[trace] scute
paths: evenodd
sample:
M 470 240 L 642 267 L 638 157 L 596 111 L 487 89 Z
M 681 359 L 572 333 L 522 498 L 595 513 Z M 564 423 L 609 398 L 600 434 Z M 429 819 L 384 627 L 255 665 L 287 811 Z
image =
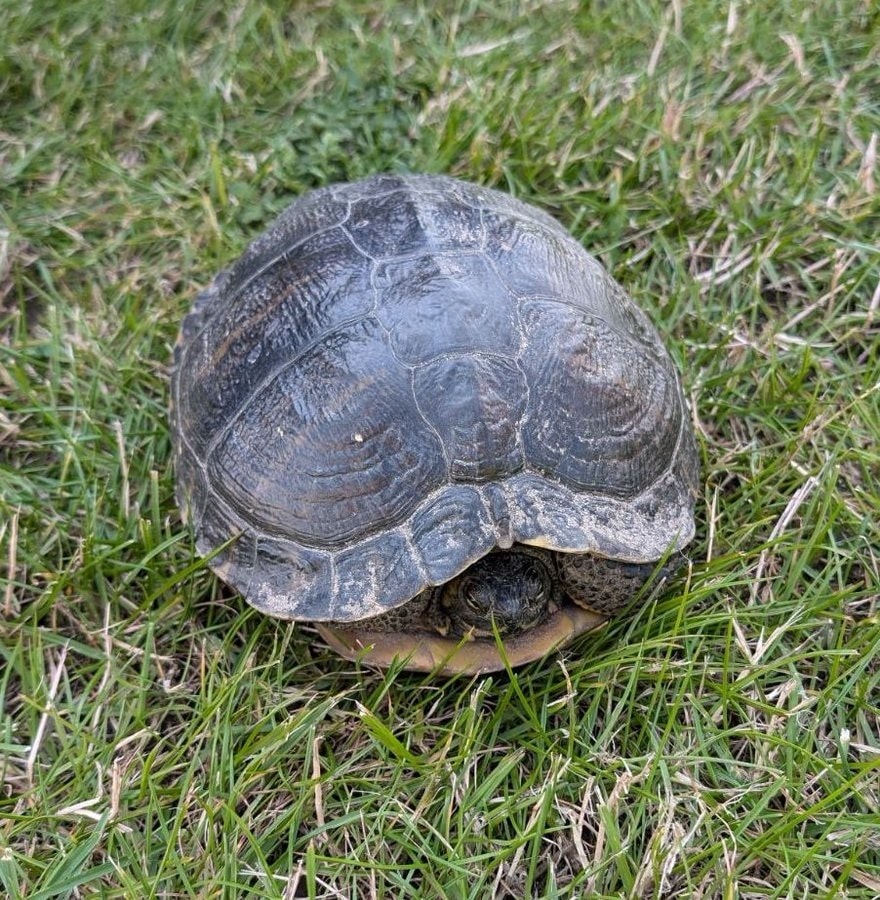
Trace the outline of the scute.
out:
M 519 352 L 521 340 L 517 330 L 515 299 L 506 289 L 482 255 L 463 254 L 456 257 L 427 254 L 417 258 L 385 263 L 377 267 L 376 281 L 378 293 L 377 316 L 389 333 L 389 340 L 395 356 L 405 364 L 415 366 L 452 353 L 492 352 L 509 356 Z
M 327 585 L 331 584 L 332 564 L 329 552 L 306 548 L 289 541 L 244 531 L 237 542 L 235 550 L 238 561 L 231 583 L 240 589 L 254 607 L 267 614 L 283 618 L 291 618 L 295 613 L 289 598 L 296 597 L 295 614 L 306 618 L 323 617 L 327 601 Z
M 515 363 L 502 357 L 473 354 L 440 358 L 418 368 L 415 373 L 415 395 L 424 417 L 440 438 L 446 457 L 449 476 L 456 481 L 484 481 L 503 478 L 522 468 L 524 458 L 517 425 L 523 417 L 528 389 L 524 374 Z
M 377 260 L 429 253 L 454 253 L 470 251 L 483 244 L 484 234 L 480 212 L 448 196 L 445 192 L 429 191 L 424 193 L 414 192 L 405 183 L 400 191 L 382 196 L 359 199 L 352 203 L 351 214 L 346 226 L 356 244 L 370 257 Z M 381 228 L 376 227 L 377 220 L 383 224 Z
M 569 485 L 592 493 L 632 498 L 652 484 L 669 465 L 680 428 L 682 410 L 678 400 L 677 379 L 669 361 L 659 356 L 653 346 L 645 346 L 593 314 L 553 302 L 533 300 L 525 303 L 523 316 L 528 344 L 521 364 L 533 389 L 522 436 L 526 457 L 538 470 Z
M 306 348 L 332 328 L 366 317 L 375 303 L 368 264 L 341 229 L 329 229 L 302 240 L 295 250 L 277 255 L 272 266 L 263 269 L 244 283 L 224 311 L 209 317 L 191 337 L 178 364 L 185 368 L 187 381 L 180 398 L 182 414 L 190 425 L 189 442 L 202 454 L 230 416 L 259 392 L 260 385 L 292 362 L 291 348 Z
M 440 442 L 421 417 L 412 394 L 410 374 L 392 358 L 377 322 L 366 320 L 328 335 L 323 342 L 315 344 L 262 387 L 232 419 L 208 455 L 207 469 L 215 490 L 250 523 L 266 533 L 299 541 L 303 546 L 340 548 L 401 520 L 420 503 L 421 497 L 439 487 L 446 475 Z
M 491 520 L 480 493 L 472 487 L 458 485 L 449 487 L 428 499 L 411 517 L 412 542 L 427 577 L 427 585 L 440 585 L 459 574 L 469 562 L 480 558 L 491 550 L 494 543 L 491 537 Z
M 341 225 L 349 216 L 349 203 L 341 198 L 337 198 L 331 188 L 322 188 L 306 194 L 299 198 L 278 217 L 271 227 L 253 241 L 228 272 L 223 289 L 223 297 L 233 302 L 252 280 L 274 267 L 282 257 L 295 251 L 303 241 L 317 237 L 323 232 Z
M 329 607 L 322 617 L 341 622 L 349 622 L 380 614 L 392 606 L 416 595 L 426 586 L 410 544 L 404 535 L 397 531 L 385 531 L 375 538 L 347 547 L 334 555 L 334 562 L 336 587 L 331 596 Z M 398 598 L 398 603 L 389 605 L 388 597 Z
M 679 549 L 689 543 L 694 533 L 693 504 L 695 485 L 678 478 L 671 469 L 635 498 L 616 498 L 608 495 L 585 493 L 532 473 L 521 473 L 508 480 L 509 489 L 518 499 L 512 510 L 511 531 L 516 542 L 572 553 L 593 552 L 608 558 L 637 563 L 659 560 L 669 549 Z
M 487 252 L 501 278 L 513 293 L 524 298 L 543 298 L 574 306 L 604 321 L 611 327 L 625 333 L 642 324 L 634 314 L 635 308 L 632 302 L 596 259 L 590 256 L 565 232 L 533 219 L 492 213 L 485 216 L 488 235 Z M 654 331 L 649 328 L 642 338 Z

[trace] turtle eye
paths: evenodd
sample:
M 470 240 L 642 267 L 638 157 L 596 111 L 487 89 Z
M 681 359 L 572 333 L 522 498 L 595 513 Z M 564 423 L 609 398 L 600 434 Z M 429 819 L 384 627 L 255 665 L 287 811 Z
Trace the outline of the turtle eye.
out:
M 483 612 L 484 605 L 481 601 L 479 595 L 473 590 L 468 590 L 464 592 L 464 598 L 465 604 L 472 612 L 479 613 Z
M 546 588 L 545 578 L 543 576 L 543 572 L 533 565 L 528 568 L 524 574 L 524 579 L 537 593 L 542 594 L 545 592 Z

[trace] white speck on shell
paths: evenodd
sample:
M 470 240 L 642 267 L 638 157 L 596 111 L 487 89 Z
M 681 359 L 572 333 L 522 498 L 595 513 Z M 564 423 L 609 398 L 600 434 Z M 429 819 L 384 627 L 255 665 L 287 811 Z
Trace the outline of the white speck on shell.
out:
M 357 432 L 353 434 L 353 441 L 357 443 L 362 443 L 364 439 L 363 435 L 359 432 Z

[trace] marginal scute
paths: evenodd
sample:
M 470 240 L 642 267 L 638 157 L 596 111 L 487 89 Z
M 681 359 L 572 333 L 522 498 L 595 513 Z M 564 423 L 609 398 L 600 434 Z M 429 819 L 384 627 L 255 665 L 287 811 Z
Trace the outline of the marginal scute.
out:
M 506 222 L 511 219 L 522 220 L 534 227 L 539 226 L 568 240 L 572 240 L 571 236 L 559 222 L 541 209 L 500 191 L 478 185 L 446 178 L 444 188 L 461 203 L 478 208 L 482 211 L 482 220 L 486 229 L 487 239 L 491 238 L 498 222 Z M 424 183 L 437 180 L 435 176 L 414 176 L 413 185 L 417 189 Z
M 201 468 L 195 460 L 189 448 L 185 444 L 181 444 L 176 447 L 175 458 L 175 468 L 177 476 L 176 498 L 184 522 L 201 522 L 204 514 L 204 509 L 208 496 L 208 486 Z
M 210 558 L 210 566 L 226 581 L 246 596 L 250 587 L 255 561 L 255 537 L 235 510 L 223 503 L 205 502 L 200 516 L 194 519 L 196 526 L 196 542 L 199 552 Z
M 489 532 L 489 520 L 479 494 L 473 487 L 453 486 L 444 489 L 415 512 L 411 520 L 412 542 L 419 554 L 430 584 L 435 585 L 443 584 L 459 573 L 467 565 L 489 552 L 493 545 Z
M 354 182 L 333 184 L 324 189 L 338 202 L 348 207 L 353 204 L 366 199 L 376 199 L 390 193 L 405 191 L 410 181 L 410 176 L 406 176 L 389 173 L 382 173 Z
M 254 557 L 256 562 L 247 593 L 248 601 L 258 609 L 270 615 L 288 619 L 311 620 L 326 616 L 327 586 L 330 581 L 332 568 L 329 553 L 302 547 L 291 542 L 261 535 L 256 540 Z
M 515 517 L 520 498 L 516 497 L 516 503 L 512 506 L 504 486 L 513 482 L 510 478 L 506 482 L 498 483 L 488 483 L 483 487 L 482 492 L 491 523 L 490 527 L 496 545 L 501 548 L 509 549 L 518 537 L 515 532 Z
M 694 432 L 684 404 L 684 399 L 680 395 L 679 400 L 682 408 L 681 427 L 679 438 L 679 444 L 675 451 L 674 460 L 671 470 L 671 479 L 673 484 L 678 485 L 681 492 L 686 510 L 682 515 L 693 516 L 693 499 L 699 494 L 700 480 L 700 460 Z
M 667 472 L 635 499 L 624 499 L 582 492 L 531 473 L 521 473 L 508 480 L 509 490 L 517 497 L 517 505 L 512 510 L 512 526 L 515 541 L 565 552 L 594 552 L 600 555 L 631 562 L 645 562 L 657 560 L 672 547 L 677 549 L 688 543 L 694 534 L 693 497 L 688 486 L 682 484 Z
M 191 342 L 207 323 L 222 307 L 222 299 L 229 281 L 230 275 L 228 269 L 220 272 L 208 286 L 197 295 L 189 312 L 185 315 L 182 325 L 179 339 L 174 349 L 174 360 L 175 366 L 180 364 L 183 351 L 189 348 Z
M 379 614 L 412 598 L 427 586 L 418 568 L 411 547 L 401 533 L 387 530 L 375 538 L 355 544 L 334 554 L 335 588 L 329 603 L 318 618 L 342 622 L 350 622 Z

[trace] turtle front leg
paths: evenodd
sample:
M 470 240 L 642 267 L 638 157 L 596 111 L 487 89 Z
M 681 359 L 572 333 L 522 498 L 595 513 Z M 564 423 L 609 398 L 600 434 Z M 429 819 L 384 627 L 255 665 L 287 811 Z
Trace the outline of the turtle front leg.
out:
M 438 633 L 445 637 L 449 632 L 449 619 L 445 614 L 439 601 L 440 588 L 430 587 L 423 591 L 405 604 L 381 614 L 355 622 L 342 624 L 341 627 L 350 630 L 386 633 L 410 634 L 423 632 Z
M 558 553 L 556 557 L 560 583 L 563 591 L 573 602 L 582 607 L 609 617 L 616 615 L 638 592 L 655 571 L 657 563 L 632 563 L 612 560 L 589 554 Z M 665 565 L 661 571 L 661 581 L 676 570 Z

